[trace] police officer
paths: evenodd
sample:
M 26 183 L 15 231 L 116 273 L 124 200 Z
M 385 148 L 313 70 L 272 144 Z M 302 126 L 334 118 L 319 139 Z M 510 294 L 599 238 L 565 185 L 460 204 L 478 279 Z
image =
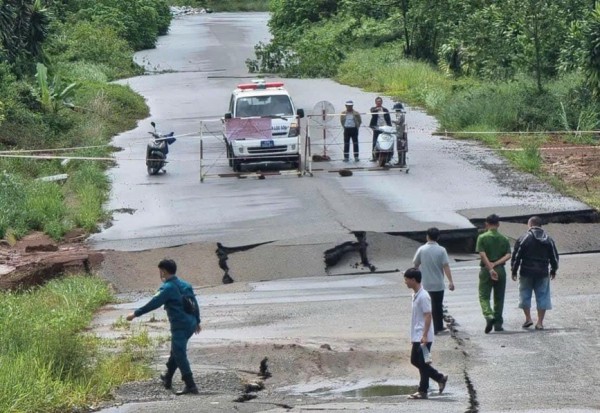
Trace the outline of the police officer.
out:
M 402 167 L 406 167 L 406 156 L 408 149 L 407 134 L 406 130 L 405 115 L 406 112 L 402 103 L 398 102 L 399 103 L 394 104 L 393 109 L 395 113 L 396 118 L 394 122 L 396 126 L 396 146 L 398 157 L 398 161 L 395 165 Z
M 191 285 L 176 276 L 177 266 L 174 260 L 164 258 L 158 265 L 160 276 L 163 283 L 153 298 L 145 305 L 127 316 L 128 322 L 156 309 L 163 305 L 167 313 L 171 330 L 171 349 L 170 356 L 166 364 L 167 368 L 166 372 L 160 376 L 162 382 L 166 389 L 171 389 L 174 374 L 178 367 L 185 385 L 184 389 L 175 394 L 181 395 L 186 394 L 199 394 L 198 389 L 194 381 L 193 376 L 187 356 L 187 344 L 192 335 L 201 331 L 199 307 Z M 189 305 L 184 305 L 184 297 L 189 300 Z

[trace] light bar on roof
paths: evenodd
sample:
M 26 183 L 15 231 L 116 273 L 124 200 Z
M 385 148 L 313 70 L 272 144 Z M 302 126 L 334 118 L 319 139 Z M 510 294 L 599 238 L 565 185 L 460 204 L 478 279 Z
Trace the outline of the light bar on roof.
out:
M 240 84 L 236 87 L 241 90 L 255 90 L 259 89 L 276 88 L 283 87 L 285 83 L 281 82 L 261 82 L 259 83 L 250 83 Z

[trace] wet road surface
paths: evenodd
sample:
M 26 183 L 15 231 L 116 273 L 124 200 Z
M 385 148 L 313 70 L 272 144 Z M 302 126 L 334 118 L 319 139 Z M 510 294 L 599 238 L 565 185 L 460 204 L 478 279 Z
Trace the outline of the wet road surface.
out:
M 232 13 L 191 16 L 173 21 L 170 35 L 161 38 L 156 49 L 138 53 L 137 60 L 156 73 L 123 81 L 145 97 L 151 109 L 151 118 L 140 122 L 138 128 L 115 137 L 114 144 L 125 149 L 116 154 L 118 166 L 109 171 L 113 186 L 109 206 L 111 210 L 126 210 L 133 213 L 115 213 L 112 225 L 90 239 L 98 249 L 139 250 L 205 241 L 242 245 L 323 234 L 347 234 L 352 231 L 395 232 L 420 231 L 434 224 L 444 229 L 473 228 L 462 210 L 480 218 L 492 210 L 505 216 L 557 211 L 587 209 L 586 205 L 558 194 L 536 179 L 504 167 L 504 162 L 491 151 L 473 143 L 448 140 L 432 135 L 437 125 L 435 119 L 418 110 L 408 108 L 407 119 L 409 130 L 409 174 L 397 170 L 355 171 L 352 177 L 344 177 L 324 171 L 300 178 L 295 175 L 269 176 L 265 179 L 220 178 L 216 175 L 230 172 L 221 138 L 221 117 L 227 109 L 230 93 L 237 83 L 248 81 L 244 61 L 252 56 L 254 44 L 269 37 L 266 29 L 267 13 L 241 14 Z M 339 112 L 345 99 L 353 98 L 357 111 L 368 111 L 376 95 L 323 79 L 283 79 L 297 107 L 310 111 L 318 101 L 329 100 Z M 183 135 L 170 149 L 167 174 L 147 176 L 144 160 L 150 120 L 156 121 L 159 129 Z M 328 170 L 341 168 L 341 129 L 330 129 L 327 142 L 332 162 L 313 163 L 313 167 Z M 361 127 L 361 161 L 349 167 L 369 168 L 371 131 Z M 203 133 L 205 182 L 200 184 L 200 129 Z M 314 137 L 312 153 L 323 152 L 322 141 Z M 385 97 L 384 104 L 391 108 L 392 101 Z

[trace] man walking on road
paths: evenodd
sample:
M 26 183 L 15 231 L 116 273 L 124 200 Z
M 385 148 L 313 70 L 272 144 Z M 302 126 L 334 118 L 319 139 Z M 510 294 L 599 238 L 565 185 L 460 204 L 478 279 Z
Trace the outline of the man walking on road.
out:
M 173 377 L 178 367 L 185 385 L 184 389 L 176 393 L 177 395 L 188 394 L 199 394 L 198 389 L 194 381 L 193 376 L 187 356 L 187 344 L 192 335 L 201 331 L 199 307 L 191 285 L 176 276 L 177 266 L 174 260 L 164 259 L 158 265 L 160 276 L 163 283 L 153 298 L 145 305 L 127 316 L 128 322 L 164 305 L 169 321 L 171 329 L 171 351 L 170 356 L 166 364 L 167 368 L 166 372 L 160 377 L 165 389 L 171 389 Z
M 528 221 L 528 231 L 518 239 L 515 245 L 511 261 L 512 280 L 517 281 L 517 273 L 520 268 L 519 289 L 519 308 L 523 309 L 525 320 L 522 328 L 530 328 L 533 324 L 530 311 L 531 305 L 532 292 L 535 292 L 538 317 L 535 329 L 543 330 L 543 323 L 546 310 L 552 309 L 550 291 L 550 278 L 554 279 L 558 270 L 559 256 L 554 242 L 541 227 L 543 223 L 539 217 L 533 216 Z
M 444 279 L 444 273 L 448 279 L 449 283 L 448 287 L 450 291 L 454 291 L 454 286 L 451 272 L 449 264 L 449 258 L 446 249 L 438 244 L 440 233 L 439 228 L 433 227 L 427 230 L 426 237 L 427 243 L 417 249 L 416 253 L 413 259 L 413 263 L 416 268 L 419 268 L 422 274 L 422 286 L 429 294 L 431 298 L 433 324 L 435 335 L 445 330 L 443 319 L 443 302 L 445 286 Z
M 481 269 L 479 275 L 479 298 L 481 309 L 486 320 L 485 333 L 488 334 L 494 327 L 494 331 L 504 331 L 503 326 L 503 311 L 506 283 L 506 273 L 504 265 L 511 257 L 511 253 L 510 244 L 508 238 L 498 232 L 500 218 L 495 213 L 486 218 L 485 225 L 487 231 L 479 235 L 476 244 L 476 250 L 479 254 L 481 259 Z M 490 297 L 493 291 L 494 303 L 493 310 L 490 303 Z
M 434 368 L 429 360 L 425 360 L 425 353 L 429 355 L 434 339 L 431 311 L 431 300 L 428 293 L 421 285 L 422 274 L 417 268 L 411 268 L 405 271 L 404 276 L 405 283 L 407 287 L 413 290 L 412 301 L 411 336 L 412 347 L 411 352 L 411 363 L 419 369 L 420 379 L 418 391 L 407 398 L 412 399 L 428 399 L 429 380 L 430 378 L 438 382 L 440 395 L 444 390 L 448 379 L 448 376 L 441 373 Z
M 360 113 L 353 109 L 353 101 L 349 100 L 345 102 L 346 109 L 341 113 L 340 120 L 342 126 L 344 130 L 343 132 L 344 142 L 344 162 L 349 162 L 350 139 L 353 141 L 353 149 L 355 162 L 359 162 L 359 141 L 358 143 L 359 130 L 362 120 Z

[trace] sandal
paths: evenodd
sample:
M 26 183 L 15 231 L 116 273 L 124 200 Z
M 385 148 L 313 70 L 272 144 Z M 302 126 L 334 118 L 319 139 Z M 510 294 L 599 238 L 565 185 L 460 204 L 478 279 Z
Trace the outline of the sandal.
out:
M 417 392 L 413 394 L 412 394 L 407 397 L 409 399 L 418 399 L 416 400 L 424 399 L 428 399 L 427 393 L 423 392 Z
M 543 325 L 536 325 L 535 328 L 537 330 L 544 330 L 544 329 Z
M 532 326 L 533 324 L 533 322 L 531 321 L 527 321 L 523 323 L 522 328 L 528 328 Z

